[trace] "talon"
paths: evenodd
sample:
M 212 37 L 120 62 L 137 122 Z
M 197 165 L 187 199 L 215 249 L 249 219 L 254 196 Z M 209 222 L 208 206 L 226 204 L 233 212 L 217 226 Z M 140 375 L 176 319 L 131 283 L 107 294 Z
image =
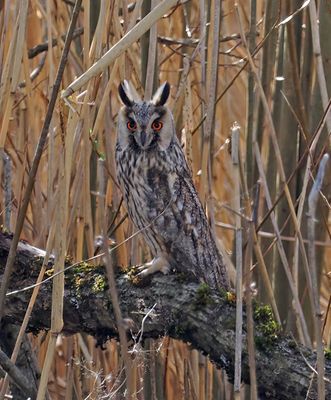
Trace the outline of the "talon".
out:
M 154 273 L 159 272 L 163 272 L 161 273 L 166 274 L 170 271 L 170 266 L 168 262 L 165 258 L 161 257 L 157 257 L 152 260 L 152 261 L 142 265 L 142 266 L 138 267 L 138 271 L 141 271 L 136 276 L 142 278 Z
M 153 265 L 153 261 L 155 260 L 153 260 L 149 262 L 137 267 L 137 270 L 142 272 L 152 267 Z

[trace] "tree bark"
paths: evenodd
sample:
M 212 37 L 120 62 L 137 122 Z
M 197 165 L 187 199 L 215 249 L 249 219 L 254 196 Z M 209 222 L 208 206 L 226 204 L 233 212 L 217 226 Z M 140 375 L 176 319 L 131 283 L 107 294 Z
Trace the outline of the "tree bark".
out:
M 143 339 L 160 337 L 166 335 L 187 342 L 208 356 L 220 368 L 225 369 L 230 379 L 233 379 L 235 346 L 235 304 L 228 293 L 212 290 L 205 284 L 193 281 L 181 274 L 156 275 L 138 284 L 133 283 L 129 273 L 117 272 L 117 284 L 122 314 L 132 329 L 137 332 L 142 326 L 143 319 L 150 310 L 149 316 L 145 319 L 143 329 Z M 258 390 L 260 399 L 317 399 L 315 380 L 310 386 L 313 373 L 310 367 L 315 367 L 316 357 L 314 352 L 296 343 L 293 338 L 282 336 L 277 330 L 264 307 L 256 306 L 255 336 L 257 348 L 256 357 Z M 83 332 L 93 335 L 100 345 L 110 338 L 117 338 L 118 334 L 114 320 L 110 297 L 103 267 L 96 267 L 83 262 L 66 271 L 66 281 L 64 305 L 64 333 L 69 334 Z M 34 283 L 40 269 L 43 257 L 42 251 L 21 242 L 17 252 L 15 270 L 11 278 L 10 291 L 21 289 Z M 41 287 L 29 324 L 29 331 L 36 332 L 50 327 L 51 304 L 51 279 Z M 5 322 L 18 324 L 22 322 L 31 291 L 27 290 L 6 297 Z M 3 271 L 11 240 L 11 236 L 0 232 L 0 273 L 2 278 Z M 244 324 L 243 339 L 243 381 L 249 384 L 249 371 L 246 344 L 246 329 Z M 331 361 L 326 359 L 326 398 L 331 398 Z M 49 276 L 53 272 L 50 265 Z

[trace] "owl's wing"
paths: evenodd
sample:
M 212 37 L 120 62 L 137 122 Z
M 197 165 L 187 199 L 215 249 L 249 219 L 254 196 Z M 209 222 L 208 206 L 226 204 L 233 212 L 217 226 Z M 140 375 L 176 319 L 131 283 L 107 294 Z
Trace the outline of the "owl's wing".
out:
M 205 235 L 209 230 L 208 222 L 195 188 L 190 170 L 188 166 L 183 152 L 177 140 L 167 154 L 166 170 L 160 168 L 158 177 L 162 183 L 154 193 L 155 199 L 151 208 L 154 217 L 158 216 L 153 224 L 155 233 L 158 236 L 170 253 L 177 253 L 183 250 L 185 254 L 194 256 L 193 247 L 197 243 L 193 243 L 202 235 Z
M 223 262 L 213 238 L 207 218 L 194 185 L 191 173 L 179 143 L 171 153 L 172 161 L 168 164 L 172 167 L 168 173 L 169 192 L 171 193 L 171 203 L 157 222 L 156 220 L 157 228 L 156 232 L 164 243 L 170 257 L 174 262 L 178 270 L 189 271 L 206 282 L 213 286 L 220 286 L 227 287 L 228 283 L 227 276 Z

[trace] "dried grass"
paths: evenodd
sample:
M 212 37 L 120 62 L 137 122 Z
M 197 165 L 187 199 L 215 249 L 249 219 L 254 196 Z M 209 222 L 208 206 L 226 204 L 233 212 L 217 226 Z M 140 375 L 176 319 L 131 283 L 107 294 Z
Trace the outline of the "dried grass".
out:
M 66 103 L 58 96 L 28 207 L 21 238 L 52 253 L 56 252 L 60 269 L 66 253 L 78 261 L 93 256 L 95 249 L 95 238 L 103 234 L 106 214 L 108 230 L 116 243 L 121 243 L 132 234 L 133 228 L 128 220 L 115 179 L 114 156 L 116 117 L 119 106 L 117 87 L 121 80 L 129 78 L 140 94 L 146 89 L 148 98 L 157 84 L 168 79 L 171 85 L 170 106 L 173 110 L 177 131 L 183 145 L 196 184 L 225 258 L 232 282 L 236 280 L 232 252 L 235 247 L 234 230 L 225 228 L 239 226 L 238 215 L 242 217 L 244 249 L 247 243 L 254 255 L 244 256 L 243 281 L 248 280 L 251 295 L 272 304 L 276 320 L 295 331 L 304 343 L 313 345 L 315 340 L 312 327 L 314 308 L 306 298 L 312 292 L 306 250 L 306 199 L 323 148 L 328 146 L 328 136 L 322 126 L 329 124 L 330 115 L 322 114 L 331 107 L 327 102 L 331 78 L 321 65 L 325 37 L 312 30 L 313 38 L 297 27 L 317 20 L 313 2 L 284 23 L 286 16 L 295 13 L 296 9 L 280 8 L 273 2 L 256 1 L 256 17 L 246 1 L 239 4 L 240 19 L 232 0 L 226 2 L 193 0 L 186 2 L 152 0 L 153 9 L 142 22 L 141 8 L 146 6 L 145 1 L 137 1 L 133 10 L 128 1 L 103 1 L 94 3 L 84 0 L 77 27 L 85 28 L 75 35 L 62 81 L 62 98 L 71 94 Z M 4 182 L 1 188 L 1 219 L 5 222 L 4 198 L 11 199 L 10 229 L 14 231 L 55 78 L 73 8 L 70 2 L 59 0 L 4 1 L 0 5 L 0 145 L 11 160 L 12 188 L 8 191 Z M 47 334 L 31 339 L 41 367 L 51 370 L 43 388 L 55 399 L 101 399 L 114 392 L 118 397 L 124 396 L 124 372 L 118 344 L 113 341 L 106 343 L 105 350 L 97 349 L 93 338 L 81 335 L 65 338 Z M 230 399 L 233 393 L 224 373 L 215 370 L 207 359 L 185 344 L 164 338 L 140 349 L 132 365 L 130 387 L 136 390 L 136 398 L 197 399 Z M 324 345 L 330 346 L 331 329 L 330 292 L 330 194 L 324 185 L 317 213 L 318 224 L 315 246 L 320 245 L 316 259 L 323 321 Z M 235 120 L 242 127 L 240 139 L 241 185 L 242 207 L 233 211 L 234 199 L 238 199 L 239 173 L 234 174 L 229 149 L 231 126 Z M 130 262 L 141 262 L 148 252 L 139 237 L 116 249 L 115 265 L 126 266 Z M 105 158 L 106 184 L 104 198 L 99 197 L 100 183 L 104 177 L 97 160 Z M 259 204 L 256 233 L 250 223 L 253 199 Z M 27 50 L 47 41 L 46 50 L 29 59 Z M 278 134 L 285 111 L 289 117 L 287 138 Z M 297 141 L 298 154 L 286 154 L 286 140 Z M 289 299 L 286 308 L 277 290 L 283 284 Z M 281 70 L 287 83 L 293 78 L 293 92 L 290 85 L 282 87 L 281 77 L 275 78 Z M 254 199 L 255 185 L 260 178 L 263 186 L 258 199 Z M 277 274 L 280 268 L 285 268 L 288 284 L 281 281 Z M 264 55 L 271 50 L 277 64 L 270 63 Z M 296 157 L 294 169 L 285 162 L 290 157 Z M 55 334 L 61 329 L 61 306 L 58 313 L 60 323 L 54 329 Z M 254 40 L 244 39 L 249 31 L 257 34 Z M 278 206 L 278 199 L 286 197 L 285 208 Z M 314 100 L 321 90 L 323 106 Z M 53 354 L 47 357 L 46 350 L 51 341 Z M 36 287 L 31 298 L 31 307 L 40 287 Z M 293 40 L 293 35 L 300 35 L 303 45 Z M 94 7 L 100 2 L 100 18 Z M 0 172 L 4 174 L 4 164 L 0 161 Z M 292 57 L 285 56 L 290 48 Z M 147 36 L 141 36 L 152 26 Z

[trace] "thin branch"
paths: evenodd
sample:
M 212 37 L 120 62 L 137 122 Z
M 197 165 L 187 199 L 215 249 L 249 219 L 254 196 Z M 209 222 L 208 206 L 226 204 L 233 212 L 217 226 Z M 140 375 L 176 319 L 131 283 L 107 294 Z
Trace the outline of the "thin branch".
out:
M 28 58 L 31 59 L 35 57 L 41 53 L 48 51 L 49 46 L 48 45 L 48 40 L 44 42 L 39 44 L 29 49 L 28 50 Z M 84 33 L 84 28 L 82 27 L 78 27 L 80 28 L 75 29 L 73 33 L 72 40 L 73 40 L 78 37 Z M 58 42 L 58 38 L 54 38 L 53 37 L 51 46 L 53 47 L 57 46 Z M 65 40 L 65 36 L 62 36 L 62 39 Z

